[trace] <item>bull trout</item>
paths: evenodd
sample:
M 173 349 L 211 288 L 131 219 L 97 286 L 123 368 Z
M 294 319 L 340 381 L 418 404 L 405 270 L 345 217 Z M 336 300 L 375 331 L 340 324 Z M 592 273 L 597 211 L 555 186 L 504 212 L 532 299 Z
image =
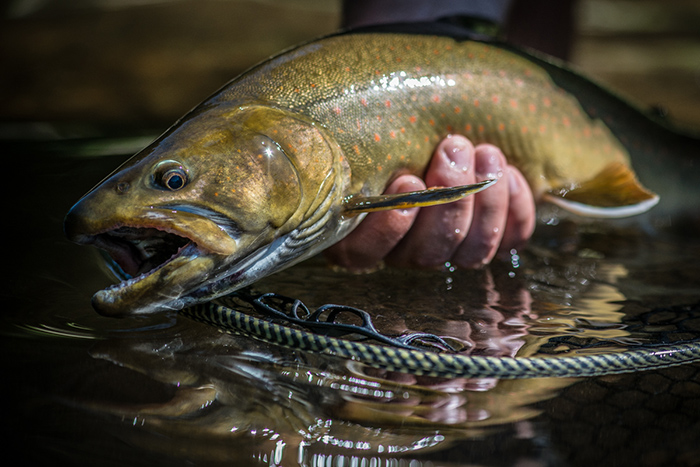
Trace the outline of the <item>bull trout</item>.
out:
M 652 123 L 613 96 L 572 73 L 503 45 L 478 41 L 456 32 L 427 35 L 406 31 L 369 28 L 319 39 L 282 53 L 245 72 L 187 114 L 159 138 L 130 159 L 74 205 L 65 218 L 65 230 L 71 241 L 94 245 L 108 252 L 124 273 L 125 281 L 94 294 L 93 305 L 102 314 L 116 316 L 174 310 L 222 296 L 320 252 L 349 233 L 368 211 L 430 205 L 452 201 L 494 183 L 490 180 L 474 186 L 428 190 L 407 195 L 379 196 L 393 179 L 402 173 L 423 174 L 436 144 L 449 133 L 462 133 L 476 143 L 495 143 L 526 177 L 537 199 L 546 199 L 578 214 L 614 218 L 643 213 L 660 199 L 639 184 L 631 167 L 631 156 L 637 146 L 647 151 L 660 140 L 659 130 L 645 130 Z M 635 164 L 651 167 L 660 153 L 653 149 L 648 157 L 639 150 Z

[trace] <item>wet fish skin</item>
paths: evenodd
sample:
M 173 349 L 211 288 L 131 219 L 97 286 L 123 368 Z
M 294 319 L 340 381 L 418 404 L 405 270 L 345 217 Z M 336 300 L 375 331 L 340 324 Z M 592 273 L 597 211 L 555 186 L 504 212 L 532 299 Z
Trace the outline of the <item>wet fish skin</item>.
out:
M 136 155 L 71 208 L 66 219 L 66 234 L 76 242 L 108 244 L 108 232 L 124 226 L 157 229 L 190 239 L 193 243 L 152 273 L 97 293 L 92 301 L 100 313 L 117 316 L 180 308 L 225 294 L 317 253 L 346 235 L 363 217 L 344 215 L 344 199 L 379 195 L 390 181 L 401 173 L 423 174 L 435 145 L 449 133 L 463 133 L 476 143 L 487 142 L 500 146 L 510 161 L 523 172 L 538 199 L 548 193 L 564 198 L 595 178 L 612 165 L 629 176 L 635 197 L 631 202 L 609 192 L 610 204 L 599 208 L 598 213 L 627 201 L 639 212 L 652 206 L 656 197 L 635 183 L 627 150 L 602 121 L 590 117 L 575 97 L 560 88 L 542 67 L 518 54 L 491 44 L 445 37 L 367 32 L 327 37 L 286 52 L 244 73 L 179 121 L 154 143 Z M 183 186 L 170 190 L 165 179 L 174 173 L 186 180 Z

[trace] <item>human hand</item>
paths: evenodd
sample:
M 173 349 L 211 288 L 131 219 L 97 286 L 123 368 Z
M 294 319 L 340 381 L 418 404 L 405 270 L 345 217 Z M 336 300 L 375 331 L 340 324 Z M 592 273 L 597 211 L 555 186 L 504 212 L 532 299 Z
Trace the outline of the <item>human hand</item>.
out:
M 500 179 L 497 183 L 482 192 L 453 203 L 431 207 L 370 213 L 352 233 L 326 251 L 327 258 L 333 263 L 351 270 L 368 270 L 383 260 L 393 266 L 435 267 L 449 262 L 460 267 L 477 268 L 489 263 L 499 251 L 509 251 L 524 244 L 533 233 L 535 224 L 535 207 L 532 192 L 520 171 L 507 163 L 503 153 L 495 146 L 484 144 L 474 147 L 470 141 L 460 135 L 451 135 L 444 139 L 436 148 L 425 176 L 425 182 L 414 175 L 401 175 L 386 188 L 385 193 L 396 193 L 420 190 L 435 186 L 455 186 L 471 184 L 491 178 Z

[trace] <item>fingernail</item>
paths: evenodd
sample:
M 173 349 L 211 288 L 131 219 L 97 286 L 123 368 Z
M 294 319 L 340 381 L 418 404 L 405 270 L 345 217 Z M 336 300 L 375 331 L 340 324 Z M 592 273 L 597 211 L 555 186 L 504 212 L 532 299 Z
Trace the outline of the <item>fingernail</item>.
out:
M 509 190 L 510 194 L 516 194 L 520 192 L 521 190 L 521 186 L 518 180 L 515 175 L 511 169 L 507 169 L 508 181 Z
M 499 151 L 493 147 L 485 149 L 484 157 L 477 158 L 477 173 L 485 179 L 500 179 L 503 175 L 504 169 L 502 165 L 502 158 Z
M 451 167 L 457 170 L 468 171 L 472 160 L 472 155 L 469 143 L 461 138 L 450 137 L 444 145 L 444 151 L 446 156 L 449 161 Z

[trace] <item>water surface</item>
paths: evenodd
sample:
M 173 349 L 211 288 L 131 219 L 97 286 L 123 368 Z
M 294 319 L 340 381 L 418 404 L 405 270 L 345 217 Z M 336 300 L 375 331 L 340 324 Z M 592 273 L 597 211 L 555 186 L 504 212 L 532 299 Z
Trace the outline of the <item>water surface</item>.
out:
M 16 451 L 31 465 L 309 465 L 313 466 L 544 465 L 697 465 L 700 454 L 700 365 L 694 364 L 664 370 L 598 378 L 514 380 L 425 378 L 371 369 L 357 363 L 290 350 L 223 333 L 175 314 L 117 320 L 99 316 L 90 307 L 90 296 L 113 280 L 98 254 L 90 248 L 72 245 L 62 237 L 61 220 L 71 204 L 126 157 L 120 147 L 68 142 L 54 144 L 5 144 L 4 155 L 14 163 L 5 196 L 8 265 L 10 275 L 1 322 L 8 417 L 3 425 L 7 452 Z M 617 351 L 645 343 L 672 342 L 695 338 L 700 332 L 700 243 L 692 227 L 668 221 L 631 225 L 578 225 L 543 214 L 532 245 L 482 271 L 413 271 L 385 269 L 366 276 L 331 270 L 320 257 L 261 281 L 254 286 L 256 292 L 273 292 L 302 299 L 311 309 L 330 302 L 353 306 L 369 311 L 381 332 L 394 335 L 409 331 L 436 333 L 469 354 L 492 355 L 578 354 Z M 89 157 L 83 154 L 111 152 L 116 156 Z

